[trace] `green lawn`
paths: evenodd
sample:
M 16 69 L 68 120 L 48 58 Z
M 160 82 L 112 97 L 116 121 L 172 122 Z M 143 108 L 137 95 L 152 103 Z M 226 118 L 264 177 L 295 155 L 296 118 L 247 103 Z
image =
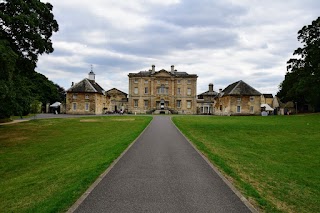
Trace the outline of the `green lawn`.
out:
M 103 117 L 36 120 L 10 125 L 0 126 L 0 212 L 62 212 L 68 209 L 79 197 L 95 180 L 128 146 L 143 130 L 153 118 L 148 116 L 108 116 Z
M 320 114 L 299 116 L 237 117 L 197 116 L 179 116 L 173 117 L 173 121 L 190 140 L 221 170 L 248 199 L 263 211 L 268 212 L 320 212 Z

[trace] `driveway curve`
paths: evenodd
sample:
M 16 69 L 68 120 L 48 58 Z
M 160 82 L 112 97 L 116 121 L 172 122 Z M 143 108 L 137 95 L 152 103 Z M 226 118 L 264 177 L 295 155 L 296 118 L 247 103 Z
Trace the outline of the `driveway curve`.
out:
M 174 125 L 169 116 L 154 116 L 153 120 L 144 133 L 140 136 L 132 147 L 124 155 L 78 207 L 75 211 L 79 213 L 86 212 L 199 212 L 251 212 L 249 209 L 218 175 L 189 143 Z

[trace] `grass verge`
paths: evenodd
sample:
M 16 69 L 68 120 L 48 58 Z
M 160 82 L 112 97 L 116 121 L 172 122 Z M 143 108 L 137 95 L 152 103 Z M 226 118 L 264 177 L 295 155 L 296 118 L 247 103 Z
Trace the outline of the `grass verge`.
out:
M 263 212 L 320 212 L 320 136 L 319 132 L 320 128 L 320 114 L 297 116 L 242 117 L 188 116 L 179 116 L 173 117 L 173 121 L 177 126 L 196 146 L 201 151 L 213 162 L 254 205 L 259 207 Z
M 62 212 L 67 210 L 78 198 L 95 180 L 128 146 L 143 130 L 153 118 L 148 116 L 120 117 L 106 116 L 103 117 L 36 120 L 12 125 L 0 126 L 0 210 L 6 212 Z

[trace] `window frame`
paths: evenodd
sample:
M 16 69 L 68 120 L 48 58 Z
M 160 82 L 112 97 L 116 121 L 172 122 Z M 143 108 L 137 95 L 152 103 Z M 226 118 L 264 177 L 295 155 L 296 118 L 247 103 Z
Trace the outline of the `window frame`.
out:
M 192 92 L 191 88 L 187 88 L 187 94 L 189 97 L 192 93 Z
M 191 100 L 187 100 L 187 109 L 191 109 L 192 107 L 192 101 Z
M 177 108 L 181 108 L 181 100 L 177 100 L 176 105 Z
M 149 105 L 149 101 L 148 100 L 144 100 L 144 106 L 146 109 Z
M 137 108 L 139 104 L 138 103 L 138 99 L 134 99 L 134 107 Z
M 75 111 L 77 110 L 77 103 L 72 103 L 72 110 Z
M 236 110 L 237 113 L 241 113 L 241 106 L 239 105 L 237 105 Z
M 179 86 L 177 89 L 177 94 L 180 95 L 181 95 L 181 88 Z
M 254 106 L 250 106 L 250 113 L 254 113 Z

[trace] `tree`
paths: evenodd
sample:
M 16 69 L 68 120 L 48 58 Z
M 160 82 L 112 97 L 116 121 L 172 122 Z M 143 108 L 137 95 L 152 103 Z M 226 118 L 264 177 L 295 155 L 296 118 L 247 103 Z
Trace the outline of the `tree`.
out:
M 300 30 L 298 32 L 298 41 L 301 41 L 303 43 L 303 47 L 299 47 L 294 51 L 293 55 L 297 55 L 299 57 L 290 59 L 287 63 L 287 73 L 284 80 L 280 85 L 280 90 L 277 95 L 284 101 L 290 101 L 298 102 L 300 105 L 305 104 L 310 104 L 316 109 L 320 107 L 320 16 L 316 20 L 312 21 L 312 24 L 305 26 Z
M 0 23 L 1 37 L 9 41 L 12 49 L 21 57 L 27 59 L 35 65 L 39 54 L 48 53 L 52 53 L 54 49 L 53 50 L 51 39 L 52 33 L 58 31 L 58 24 L 52 13 L 53 6 L 49 3 L 43 3 L 38 0 L 4 0 L 0 5 L 1 12 L 0 15 Z
M 48 53 L 53 52 L 51 37 L 53 33 L 58 31 L 58 25 L 52 13 L 52 5 L 49 3 L 43 3 L 38 0 L 2 0 L 0 3 L 0 87 L 0 118 L 6 118 L 13 114 L 21 115 L 26 114 L 30 111 L 30 104 L 37 98 L 31 91 L 40 90 L 32 87 L 36 64 L 39 54 Z
M 0 40 L 0 119 L 2 119 L 10 116 L 14 111 L 13 107 L 12 107 L 14 103 L 13 102 L 15 95 L 13 91 L 14 86 L 13 83 L 13 74 L 15 69 L 15 65 L 17 58 L 17 56 L 10 47 L 8 42 L 4 40 Z

